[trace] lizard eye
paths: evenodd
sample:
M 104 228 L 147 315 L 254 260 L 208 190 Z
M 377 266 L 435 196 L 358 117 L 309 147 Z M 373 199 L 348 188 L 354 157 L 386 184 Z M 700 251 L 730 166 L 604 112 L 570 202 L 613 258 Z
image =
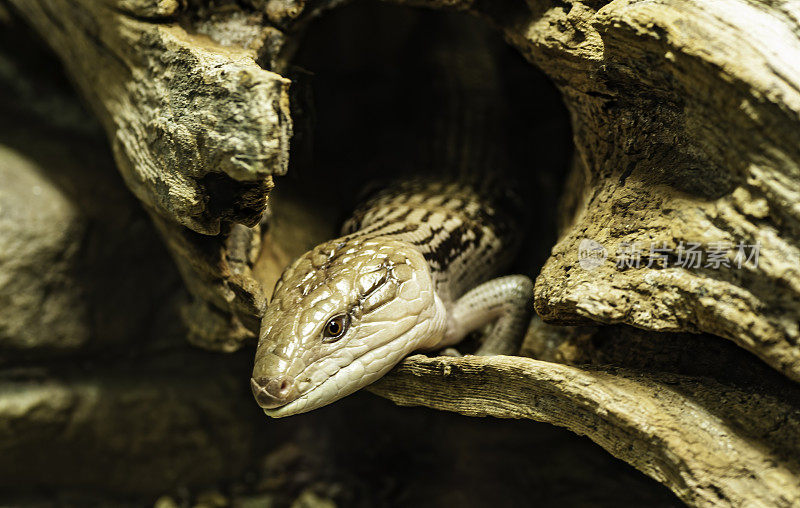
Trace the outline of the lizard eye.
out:
M 331 318 L 326 324 L 323 330 L 323 338 L 328 341 L 334 341 L 340 339 L 345 333 L 349 325 L 349 317 L 345 314 L 341 314 Z

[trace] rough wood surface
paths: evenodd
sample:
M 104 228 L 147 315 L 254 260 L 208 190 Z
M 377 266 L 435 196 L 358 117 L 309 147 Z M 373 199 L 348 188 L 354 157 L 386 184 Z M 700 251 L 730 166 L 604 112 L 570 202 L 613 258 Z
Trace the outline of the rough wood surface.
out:
M 518 357 L 496 357 L 428 358 L 418 354 L 407 359 L 395 370 L 369 389 L 401 405 L 421 405 L 468 415 L 507 418 L 524 418 L 551 423 L 588 436 L 611 453 L 665 484 L 687 503 L 697 506 L 743 505 L 792 506 L 800 502 L 800 466 L 796 458 L 800 449 L 800 408 L 771 394 L 755 393 L 720 384 L 704 378 L 607 368 L 586 369 Z
M 705 331 L 729 338 L 795 380 L 800 380 L 800 255 L 798 202 L 800 198 L 800 75 L 795 64 L 800 58 L 800 30 L 797 7 L 793 2 L 756 3 L 743 1 L 713 2 L 676 1 L 664 2 L 619 1 L 607 2 L 535 3 L 512 14 L 487 12 L 504 30 L 507 38 L 556 81 L 572 114 L 577 163 L 566 199 L 574 204 L 565 230 L 536 282 L 536 309 L 547 321 L 565 323 L 596 321 L 627 324 L 659 331 Z M 648 266 L 651 245 L 676 251 L 681 243 L 702 243 L 704 251 L 717 242 L 731 245 L 724 258 L 732 266 L 689 268 Z M 583 270 L 578 263 L 579 243 L 586 238 L 599 242 L 608 251 L 608 259 L 595 270 Z M 735 267 L 736 244 L 761 244 L 758 266 Z M 637 244 L 644 261 L 640 268 L 618 269 L 623 243 Z
M 252 227 L 260 221 L 271 184 L 270 175 L 285 172 L 287 143 L 291 132 L 286 79 L 255 64 L 258 55 L 253 49 L 234 45 L 225 46 L 173 23 L 148 23 L 93 1 L 73 3 L 56 0 L 15 4 L 41 32 L 64 61 L 71 76 L 89 100 L 109 135 L 118 165 L 130 188 L 145 204 L 161 214 L 199 233 L 218 234 L 223 221 L 242 223 Z M 124 9 L 143 16 L 144 2 L 116 2 Z M 153 14 L 166 15 L 172 13 L 162 5 Z
M 255 63 L 273 29 L 260 25 L 258 16 L 198 20 L 188 15 L 178 23 L 178 2 L 166 1 L 154 3 L 137 1 L 77 2 L 46 0 L 13 2 L 58 54 L 69 73 L 105 127 L 120 171 L 129 187 L 154 216 L 196 300 L 187 310 L 187 321 L 195 324 L 195 341 L 219 349 L 235 349 L 252 334 L 256 317 L 263 309 L 263 293 L 252 283 L 246 263 L 237 263 L 229 243 L 236 224 L 255 227 L 264 213 L 273 175 L 285 173 L 291 127 L 287 79 Z

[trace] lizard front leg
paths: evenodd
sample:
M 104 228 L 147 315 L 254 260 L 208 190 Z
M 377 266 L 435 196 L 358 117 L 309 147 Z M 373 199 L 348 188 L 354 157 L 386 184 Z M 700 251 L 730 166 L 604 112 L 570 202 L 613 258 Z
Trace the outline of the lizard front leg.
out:
M 522 275 L 510 275 L 490 280 L 468 291 L 453 304 L 448 313 L 448 325 L 443 343 L 449 346 L 460 341 L 469 333 L 494 321 L 494 324 L 477 351 L 476 355 L 512 355 L 518 352 L 530 321 L 533 308 L 533 283 L 529 277 Z

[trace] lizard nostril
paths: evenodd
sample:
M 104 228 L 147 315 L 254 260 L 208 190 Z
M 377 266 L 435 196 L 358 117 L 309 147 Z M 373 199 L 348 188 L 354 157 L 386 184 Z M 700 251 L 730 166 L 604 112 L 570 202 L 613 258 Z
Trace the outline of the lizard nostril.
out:
M 292 389 L 292 383 L 290 379 L 286 377 L 272 378 L 261 377 L 257 378 L 251 378 L 251 387 L 254 395 L 260 406 L 264 408 L 274 408 L 284 405 L 290 401 Z

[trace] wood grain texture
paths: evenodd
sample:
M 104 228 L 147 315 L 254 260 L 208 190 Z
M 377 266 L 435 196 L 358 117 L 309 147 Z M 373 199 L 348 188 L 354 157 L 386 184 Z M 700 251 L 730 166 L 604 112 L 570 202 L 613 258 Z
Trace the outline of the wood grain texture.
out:
M 259 15 L 198 19 L 179 10 L 177 2 L 116 1 L 112 2 L 46 0 L 11 2 L 58 54 L 67 71 L 104 126 L 124 181 L 151 213 L 196 300 L 185 309 L 194 342 L 208 348 L 233 350 L 253 335 L 266 298 L 251 275 L 248 261 L 260 235 L 248 235 L 255 243 L 241 246 L 240 224 L 255 229 L 264 214 L 273 174 L 282 174 L 286 170 L 292 123 L 289 114 L 288 79 L 257 64 L 261 48 L 274 30 L 261 24 Z
M 800 56 L 800 28 L 796 6 L 790 2 L 755 3 L 744 1 L 713 2 L 675 1 L 663 2 L 617 1 L 603 2 L 534 3 L 512 12 L 486 9 L 482 12 L 501 26 L 507 38 L 556 82 L 572 115 L 576 153 L 574 172 L 565 196 L 564 230 L 536 284 L 536 310 L 545 320 L 558 323 L 624 323 L 651 330 L 709 332 L 734 341 L 792 379 L 800 380 L 800 217 L 797 206 L 800 171 L 800 76 L 794 63 Z M 699 243 L 706 252 L 716 244 L 727 244 L 724 266 L 675 267 L 677 249 L 691 243 Z M 594 271 L 583 270 L 578 263 L 579 242 L 588 238 L 607 248 L 608 259 Z M 759 263 L 737 267 L 734 259 L 739 245 L 760 245 Z M 637 245 L 644 263 L 639 268 L 619 268 L 626 244 Z M 670 268 L 649 263 L 651 246 L 673 250 Z
M 745 505 L 790 506 L 800 502 L 800 466 L 796 459 L 800 450 L 800 408 L 772 396 L 741 390 L 703 378 L 611 368 L 587 369 L 517 357 L 491 357 L 433 358 L 417 355 L 407 359 L 390 374 L 373 385 L 370 390 L 401 405 L 424 406 L 477 417 L 522 418 L 554 424 L 588 437 L 617 457 L 631 464 L 666 485 L 685 502 L 695 506 Z

